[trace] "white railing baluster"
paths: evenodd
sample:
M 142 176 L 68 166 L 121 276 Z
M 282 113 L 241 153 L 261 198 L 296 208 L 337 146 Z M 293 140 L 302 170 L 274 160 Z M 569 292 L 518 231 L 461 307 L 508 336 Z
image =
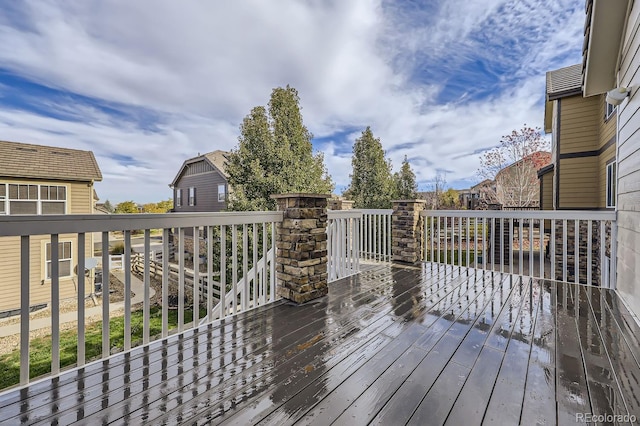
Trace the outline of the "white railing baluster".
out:
M 448 260 L 449 255 L 448 246 L 448 217 L 444 217 L 444 262 L 445 264 L 449 264 L 449 258 Z M 450 260 L 453 261 L 453 259 Z
M 226 239 L 227 229 L 226 225 L 221 225 L 220 230 L 220 295 L 220 304 L 221 308 L 220 317 L 222 318 L 226 316 L 227 311 L 226 306 L 227 306 L 226 301 Z
M 213 245 L 214 247 L 213 226 L 206 226 L 207 238 L 207 245 L 206 243 L 207 251 L 207 317 L 208 321 L 206 322 L 211 322 L 213 318 L 213 291 L 214 293 L 213 284 Z
M 178 272 L 178 320 L 178 332 L 182 332 L 184 328 L 184 306 L 185 284 L 185 258 L 184 254 L 185 250 L 185 246 L 184 242 L 185 236 L 185 232 L 184 228 L 180 227 L 178 233 L 179 233 L 178 264 L 179 271 Z
M 200 275 L 199 271 L 200 267 L 200 228 L 195 226 L 192 231 L 193 235 L 193 286 L 192 290 L 193 294 L 193 300 L 192 323 L 194 328 L 199 324 L 199 312 L 200 290 Z
M 59 278 L 60 274 L 59 267 L 59 234 L 52 234 L 50 243 L 51 257 L 51 270 L 50 274 L 51 282 L 51 337 L 52 343 L 51 374 L 58 374 L 60 370 L 60 289 Z
M 534 235 L 533 231 L 534 231 L 533 219 L 529 219 L 529 271 L 528 275 L 533 277 L 533 249 Z
M 124 230 L 124 245 L 123 268 L 124 276 L 125 280 L 124 285 L 124 348 L 126 352 L 131 349 L 131 230 Z
M 238 291 L 237 287 L 238 283 L 237 268 L 238 267 L 237 260 L 237 229 L 235 223 L 231 228 L 232 230 L 232 288 L 231 294 L 232 300 L 232 309 L 233 314 L 238 313 L 237 304 L 237 297 Z M 241 300 L 242 302 L 242 295 Z
M 22 235 L 20 238 L 20 305 L 21 308 L 20 313 L 20 384 L 25 385 L 29 383 L 30 375 L 29 361 L 30 327 L 29 317 L 30 309 L 30 235 Z
M 600 225 L 600 268 L 601 274 L 600 278 L 600 282 L 604 287 L 605 281 L 605 275 L 608 271 L 605 270 L 606 260 L 605 232 L 605 222 L 601 220 Z M 613 240 L 612 243 L 613 246 Z
M 465 239 L 466 253 L 466 265 L 468 268 L 471 267 L 470 249 L 469 245 L 470 239 L 470 218 L 467 218 L 466 223 L 466 235 Z
M 270 283 L 271 295 L 269 300 L 273 301 L 277 299 L 276 290 L 276 279 L 277 279 L 275 271 L 276 265 L 276 257 L 277 253 L 275 244 L 277 233 L 276 223 L 272 221 L 272 244 L 271 249 L 272 255 L 270 267 L 271 272 L 270 279 Z
M 162 277 L 162 337 L 164 338 L 168 336 L 168 303 L 169 271 L 169 256 L 170 258 L 169 249 L 169 229 L 165 228 L 163 230 L 163 236 Z
M 437 244 L 437 263 L 442 263 L 441 258 L 441 218 L 438 216 L 436 216 L 437 224 L 437 239 L 438 237 Z
M 462 222 L 463 218 L 459 218 L 458 227 L 458 267 L 461 268 L 462 266 L 463 261 L 462 250 L 462 228 L 463 230 Z
M 496 255 L 496 233 L 495 229 L 496 227 L 495 222 L 495 218 L 491 217 L 491 228 L 492 230 L 491 235 L 492 241 L 489 241 L 491 248 L 490 250 L 491 254 L 491 270 L 495 271 Z
M 262 224 L 262 259 L 263 267 L 262 265 L 263 272 L 261 276 L 261 290 L 262 302 L 264 305 L 267 301 L 267 254 L 268 250 L 267 245 L 267 225 L 264 221 Z
M 580 273 L 579 254 L 580 249 L 579 242 L 579 221 L 575 219 L 574 224 L 574 281 L 577 285 L 579 282 Z
M 593 221 L 588 219 L 587 226 L 588 224 L 587 239 L 587 284 L 592 284 L 592 231 Z
M 143 292 L 143 344 L 148 344 L 150 337 L 150 290 L 151 286 L 150 281 L 150 267 L 151 261 L 150 238 L 150 229 L 144 229 L 144 256 L 143 283 L 144 287 Z M 131 274 L 131 268 L 127 269 Z M 162 256 L 165 256 L 164 252 Z
M 551 258 L 551 279 L 556 281 L 556 272 L 555 268 L 556 262 L 556 221 L 554 218 L 551 222 L 551 253 L 552 251 Z
M 252 285 L 253 283 L 253 292 L 252 290 L 253 298 L 253 305 L 254 307 L 260 304 L 260 297 L 259 299 L 260 289 L 258 275 L 259 266 L 258 265 L 258 239 L 257 224 L 253 222 L 252 227 L 253 246 L 252 267 L 254 271 Z
M 509 218 L 509 262 L 510 266 L 509 271 L 512 275 L 513 273 L 513 247 L 514 233 L 514 229 L 513 218 Z
M 102 235 L 102 359 L 107 358 L 110 354 L 110 332 L 109 319 L 110 315 L 109 304 L 110 276 L 109 253 L 109 232 L 103 232 Z
M 483 269 L 486 270 L 486 265 L 488 253 L 487 244 L 487 228 L 486 217 L 482 217 L 482 231 L 483 235 L 482 240 L 483 249 L 482 247 L 483 257 Z
M 504 256 L 505 252 L 504 241 L 505 227 L 505 223 L 503 218 L 501 218 L 500 221 L 500 233 L 499 237 L 500 245 L 500 269 L 501 273 L 505 273 L 504 266 L 504 260 L 505 262 Z
M 248 259 L 249 255 L 248 236 L 248 228 L 247 224 L 243 224 L 242 233 L 242 254 L 243 256 L 242 260 L 243 278 L 243 287 L 241 297 L 242 307 L 243 311 L 249 309 L 250 293 L 248 271 Z
M 523 275 L 524 257 L 524 252 L 525 248 L 524 243 L 524 219 L 519 219 L 519 233 L 518 237 L 519 247 L 519 275 Z
M 545 261 L 544 248 L 544 239 L 545 235 L 544 224 L 544 220 L 539 220 L 539 278 L 544 279 L 544 265 Z
M 563 277 L 562 281 L 567 281 L 567 266 L 568 268 L 567 261 L 567 219 L 564 219 L 563 222 Z
M 611 262 L 610 265 L 610 269 L 609 288 L 616 289 L 617 267 L 617 222 L 611 220 L 610 255 Z M 606 238 L 600 238 L 603 240 Z
M 78 233 L 78 262 L 77 266 L 78 272 L 77 276 L 78 280 L 77 305 L 77 366 L 80 367 L 84 366 L 86 361 L 85 342 L 85 296 L 86 292 L 85 279 L 85 275 L 86 263 L 85 259 L 86 255 L 86 238 L 85 233 Z

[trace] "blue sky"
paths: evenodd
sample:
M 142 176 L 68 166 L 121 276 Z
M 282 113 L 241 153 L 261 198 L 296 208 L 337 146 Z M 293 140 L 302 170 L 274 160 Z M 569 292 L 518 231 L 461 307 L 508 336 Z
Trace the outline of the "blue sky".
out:
M 315 136 L 314 148 L 325 153 L 326 164 L 340 192 L 349 182 L 351 146 L 366 125 L 380 138 L 396 170 L 406 154 L 418 177 L 420 190 L 428 190 L 437 170 L 446 171 L 448 184 L 458 189 L 477 182 L 478 154 L 497 144 L 501 136 L 525 125 L 542 127 L 545 71 L 581 62 L 584 0 L 443 0 L 439 1 L 333 0 L 283 0 L 276 3 L 254 0 L 219 2 L 152 0 L 19 1 L 0 0 L 0 139 L 89 150 L 94 151 L 105 179 L 96 187 L 101 200 L 151 202 L 171 197 L 168 186 L 184 159 L 216 149 L 230 149 L 236 146 L 240 122 L 253 106 L 267 104 L 272 88 L 289 84 L 298 89 L 306 125 Z

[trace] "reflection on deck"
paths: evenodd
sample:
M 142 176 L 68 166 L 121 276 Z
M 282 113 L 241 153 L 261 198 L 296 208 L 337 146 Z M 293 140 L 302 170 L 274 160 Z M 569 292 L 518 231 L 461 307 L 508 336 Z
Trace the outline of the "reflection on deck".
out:
M 31 385 L 27 388 L 0 395 L 1 421 L 11 424 L 40 422 L 66 424 L 77 421 L 84 423 L 169 424 L 185 423 L 272 424 L 331 424 L 368 424 L 567 424 L 576 422 L 576 413 L 640 415 L 640 330 L 613 291 L 471 269 L 425 264 L 422 269 L 382 266 L 331 284 L 329 296 L 301 307 L 280 301 L 168 339 Z

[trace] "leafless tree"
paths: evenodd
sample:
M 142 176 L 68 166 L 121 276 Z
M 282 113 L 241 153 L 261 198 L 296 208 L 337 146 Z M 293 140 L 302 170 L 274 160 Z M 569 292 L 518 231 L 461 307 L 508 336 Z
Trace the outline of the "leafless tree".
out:
M 542 137 L 540 129 L 525 126 L 519 130 L 515 130 L 510 134 L 502 137 L 498 146 L 484 153 L 480 159 L 481 166 L 477 173 L 482 177 L 495 180 L 495 189 L 489 188 L 484 189 L 495 194 L 486 194 L 488 199 L 494 199 L 503 206 L 514 207 L 529 207 L 539 205 L 539 183 L 536 171 L 550 162 L 549 143 Z

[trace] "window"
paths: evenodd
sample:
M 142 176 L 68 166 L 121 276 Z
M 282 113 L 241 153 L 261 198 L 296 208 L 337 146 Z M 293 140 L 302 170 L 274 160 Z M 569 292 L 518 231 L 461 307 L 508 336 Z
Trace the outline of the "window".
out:
M 196 189 L 193 187 L 189 187 L 188 192 L 188 205 L 191 206 L 195 206 L 196 204 Z
M 48 185 L 14 184 L 6 184 L 0 183 L 0 214 L 11 214 L 15 215 L 22 214 L 66 214 L 66 186 Z
M 72 274 L 72 243 L 68 241 L 58 243 L 59 277 L 70 277 Z M 51 249 L 51 243 L 46 243 L 45 250 L 46 275 L 46 279 L 51 279 L 51 256 L 52 258 Z
M 182 189 L 178 188 L 177 190 L 176 188 L 176 206 L 179 207 L 182 205 Z
M 612 208 L 616 206 L 616 161 L 607 164 L 606 175 L 606 208 Z
M 606 102 L 605 103 L 605 120 L 607 120 L 615 113 L 616 109 L 617 108 L 613 105 Z
M 224 202 L 226 199 L 226 186 L 223 184 L 219 184 L 218 187 L 218 201 L 220 202 Z

